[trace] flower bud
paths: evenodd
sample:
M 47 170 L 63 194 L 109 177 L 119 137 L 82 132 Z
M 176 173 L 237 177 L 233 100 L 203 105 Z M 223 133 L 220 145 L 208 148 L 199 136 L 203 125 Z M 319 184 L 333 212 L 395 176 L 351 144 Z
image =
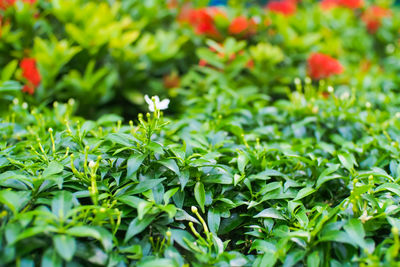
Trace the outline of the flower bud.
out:
M 93 169 L 94 167 L 95 169 L 96 164 L 92 159 L 89 163 L 89 168 Z
M 193 206 L 192 205 L 191 210 L 193 213 L 197 213 L 198 211 L 197 207 Z

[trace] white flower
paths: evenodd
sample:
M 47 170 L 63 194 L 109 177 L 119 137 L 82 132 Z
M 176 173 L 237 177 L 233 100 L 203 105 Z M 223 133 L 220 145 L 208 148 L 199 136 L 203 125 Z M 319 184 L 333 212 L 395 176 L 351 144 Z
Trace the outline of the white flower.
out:
M 154 104 L 158 110 L 163 110 L 167 109 L 170 102 L 170 100 L 169 99 L 165 99 L 161 101 L 160 100 L 158 96 L 154 96 L 150 99 L 148 95 L 144 95 L 146 96 L 144 97 L 146 102 L 149 106 L 149 110 L 152 112 L 156 111 L 155 110 Z M 155 102 L 153 102 L 152 98 L 154 97 Z
M 368 216 L 368 214 L 366 210 L 365 209 L 363 213 L 359 218 L 362 222 L 363 223 L 364 223 L 374 217 L 372 216 Z
M 92 159 L 89 163 L 89 168 L 93 169 L 94 167 L 95 169 L 96 164 Z
M 341 95 L 341 99 L 344 100 L 348 99 L 350 97 L 350 93 L 349 92 L 345 92 Z

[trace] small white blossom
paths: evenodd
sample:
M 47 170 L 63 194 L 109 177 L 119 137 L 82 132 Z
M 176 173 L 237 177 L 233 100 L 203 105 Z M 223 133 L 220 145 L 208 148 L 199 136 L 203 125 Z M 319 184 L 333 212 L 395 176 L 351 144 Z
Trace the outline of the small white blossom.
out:
M 400 118 L 400 112 L 398 112 L 395 114 L 396 118 Z
M 169 99 L 165 99 L 161 101 L 160 100 L 158 96 L 154 96 L 154 101 L 155 99 L 154 103 L 152 99 L 151 97 L 150 99 L 148 95 L 145 95 L 144 99 L 149 106 L 149 110 L 152 112 L 156 111 L 155 110 L 154 104 L 158 110 L 163 110 L 167 109 L 170 102 L 170 100 Z
M 333 93 L 334 92 L 334 88 L 332 86 L 328 86 L 327 90 L 328 90 L 329 93 Z
M 341 99 L 344 100 L 348 99 L 350 97 L 350 93 L 349 92 L 345 92 L 341 95 Z
M 259 24 L 261 21 L 261 17 L 259 16 L 253 16 L 252 19 L 256 24 Z
M 22 107 L 23 109 L 27 109 L 28 107 L 28 103 L 27 102 L 23 102 Z
M 89 164 L 89 168 L 93 169 L 94 167 L 95 169 L 96 163 L 94 161 L 90 161 Z
M 394 52 L 395 50 L 395 46 L 392 44 L 388 44 L 386 47 L 386 52 L 390 54 Z
M 359 218 L 362 222 L 363 223 L 364 223 L 374 217 L 372 216 L 368 216 L 368 214 L 366 210 L 365 209 L 363 213 Z
M 372 107 L 372 104 L 370 102 L 366 102 L 365 106 L 367 107 L 365 108 L 369 108 L 368 109 Z
M 18 98 L 14 98 L 13 100 L 13 104 L 16 105 L 20 104 L 19 103 L 19 99 Z

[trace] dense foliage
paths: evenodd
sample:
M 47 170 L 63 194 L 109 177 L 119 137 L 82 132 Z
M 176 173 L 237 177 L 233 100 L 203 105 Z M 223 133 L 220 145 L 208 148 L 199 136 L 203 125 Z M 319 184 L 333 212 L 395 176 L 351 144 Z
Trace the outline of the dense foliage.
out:
M 400 105 L 398 72 L 400 55 L 398 10 L 389 1 L 325 0 L 321 2 L 288 0 L 270 1 L 264 8 L 253 1 L 231 1 L 224 7 L 206 7 L 207 1 L 86 1 L 80 0 L 22 1 L 0 0 L 1 21 L 0 56 L 0 266 L 11 266 L 296 266 L 397 266 L 399 262 L 400 196 Z

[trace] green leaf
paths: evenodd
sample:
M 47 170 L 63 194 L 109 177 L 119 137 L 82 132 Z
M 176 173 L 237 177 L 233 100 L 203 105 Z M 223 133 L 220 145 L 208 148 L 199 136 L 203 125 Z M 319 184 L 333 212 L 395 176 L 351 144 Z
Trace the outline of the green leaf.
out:
M 0 84 L 0 92 L 6 92 L 19 91 L 23 88 L 22 87 L 19 82 L 15 81 L 6 81 Z
M 213 208 L 212 208 L 208 210 L 207 220 L 209 228 L 211 232 L 216 233 L 218 232 L 221 218 L 220 217 L 220 212 Z
M 175 161 L 176 160 L 170 159 L 166 159 L 162 160 L 158 161 L 158 162 L 172 171 L 177 175 L 180 176 L 180 173 L 179 168 Z
M 256 218 L 272 218 L 282 220 L 286 220 L 279 212 L 279 211 L 274 208 L 269 208 L 265 209 L 253 217 Z
M 160 209 L 163 210 L 163 211 L 168 213 L 169 218 L 171 218 L 171 219 L 175 216 L 177 212 L 177 208 L 173 205 L 171 204 L 169 204 L 165 206 L 161 206 Z
M 339 152 L 338 157 L 343 166 L 350 172 L 354 170 L 354 166 L 358 166 L 358 165 L 353 154 L 349 153 L 340 153 Z
M 72 202 L 73 194 L 67 191 L 61 191 L 56 193 L 51 203 L 51 208 L 53 213 L 57 216 L 62 219 L 66 219 L 65 218 L 67 214 L 71 209 L 73 204 Z
M 64 260 L 69 261 L 72 259 L 75 253 L 76 249 L 76 243 L 74 238 L 66 235 L 55 235 L 54 237 L 53 235 L 53 240 L 55 248 L 58 253 Z
M 354 245 L 353 239 L 352 241 L 349 236 L 346 232 L 337 230 L 332 230 L 334 231 L 328 231 L 323 233 L 319 239 L 320 242 L 324 242 L 331 241 L 335 242 L 346 243 L 352 245 Z
M 349 236 L 351 240 L 353 240 L 356 244 L 362 248 L 367 249 L 367 245 L 364 238 L 365 238 L 365 232 L 362 224 L 360 220 L 358 219 L 352 218 L 344 225 L 344 229 Z
M 317 267 L 320 266 L 320 258 L 319 251 L 316 251 L 312 252 L 312 253 L 308 255 L 307 260 L 307 266 L 313 266 Z
M 11 211 L 15 214 L 24 206 L 29 202 L 31 192 L 23 191 L 16 192 L 8 190 L 3 190 L 1 191 L 0 192 L 0 203 L 1 203 L 9 207 Z
M 69 228 L 66 232 L 66 234 L 73 236 L 80 237 L 91 237 L 95 239 L 100 240 L 101 239 L 101 235 L 97 229 L 93 227 L 89 226 L 75 226 L 71 228 Z
M 400 185 L 392 183 L 384 183 L 375 189 L 375 192 L 379 192 L 385 190 L 387 190 L 394 193 L 399 196 L 400 196 Z
M 53 162 L 50 162 L 47 168 L 43 171 L 42 175 L 43 177 L 47 177 L 56 174 L 61 173 L 63 171 L 64 167 L 62 164 L 56 161 L 51 161 Z
M 44 253 L 41 260 L 41 267 L 62 267 L 63 265 L 62 259 L 56 252 L 53 248 L 48 248 Z
M 102 116 L 97 120 L 97 124 L 99 125 L 103 125 L 114 124 L 118 122 L 119 121 L 123 121 L 123 118 L 117 115 L 113 114 L 106 114 Z
M 240 153 L 239 154 L 237 159 L 238 169 L 242 175 L 243 173 L 244 175 L 244 171 L 247 164 L 249 160 L 247 156 L 242 152 Z
M 127 164 L 127 177 L 131 177 L 139 168 L 146 157 L 148 155 L 144 154 L 134 154 L 128 159 Z
M 130 135 L 126 134 L 116 133 L 112 133 L 108 135 L 107 134 L 106 140 L 109 140 L 115 143 L 122 145 L 122 146 L 131 147 L 135 145 L 133 141 L 137 141 L 135 138 Z
M 133 196 L 123 195 L 118 197 L 117 200 L 134 208 L 137 209 L 139 204 L 143 201 L 144 201 L 143 199 Z
M 173 188 L 169 190 L 165 193 L 163 197 L 164 203 L 164 204 L 168 204 L 171 197 L 173 197 L 175 194 L 179 189 L 179 187 L 174 187 L 176 188 Z
M 306 187 L 302 189 L 301 189 L 298 193 L 296 197 L 293 201 L 299 200 L 312 194 L 316 191 L 316 190 L 310 187 Z
M 18 66 L 18 60 L 12 60 L 4 67 L 3 68 L 1 74 L 1 80 L 3 81 L 7 81 L 11 79 Z
M 137 210 L 138 214 L 138 219 L 141 220 L 142 220 L 145 214 L 149 211 L 150 211 L 153 206 L 153 202 L 141 201 L 138 206 Z
M 197 182 L 195 186 L 194 191 L 195 198 L 201 209 L 204 214 L 205 211 L 205 207 L 204 209 L 205 201 L 205 191 L 204 186 L 201 182 Z
M 341 178 L 341 176 L 339 175 L 330 175 L 339 169 L 340 165 L 341 164 L 335 164 L 331 166 L 323 171 L 319 176 L 317 180 L 316 187 L 316 189 L 319 189 L 322 184 L 328 181 L 335 179 Z
M 186 185 L 189 180 L 190 176 L 190 174 L 189 170 L 185 169 L 186 170 L 183 170 L 179 176 L 179 181 L 181 186 L 181 190 L 183 190 L 184 189 Z
M 141 193 L 146 191 L 155 187 L 167 178 L 161 178 L 159 179 L 151 179 L 142 181 L 132 190 L 131 190 L 125 194 L 127 194 L 132 195 Z
M 139 262 L 138 262 L 136 266 L 139 267 L 152 267 L 156 266 L 169 267 L 175 267 L 177 266 L 173 260 L 172 259 L 162 258 L 157 258 L 153 259 L 146 259 Z
M 93 238 L 100 241 L 107 252 L 112 250 L 113 246 L 112 240 L 113 238 L 112 234 L 102 227 L 92 226 L 74 226 L 76 227 L 69 228 L 66 232 L 66 234 L 77 237 L 80 237 Z
M 154 215 L 149 216 L 145 217 L 141 220 L 138 218 L 133 219 L 129 225 L 125 235 L 124 242 L 125 243 L 131 239 L 131 238 L 140 233 L 154 220 L 156 216 Z
M 172 240 L 178 243 L 179 245 L 187 250 L 190 250 L 189 246 L 186 244 L 185 239 L 190 241 L 191 242 L 195 242 L 196 240 L 191 234 L 183 230 L 179 229 L 170 229 L 171 235 Z

